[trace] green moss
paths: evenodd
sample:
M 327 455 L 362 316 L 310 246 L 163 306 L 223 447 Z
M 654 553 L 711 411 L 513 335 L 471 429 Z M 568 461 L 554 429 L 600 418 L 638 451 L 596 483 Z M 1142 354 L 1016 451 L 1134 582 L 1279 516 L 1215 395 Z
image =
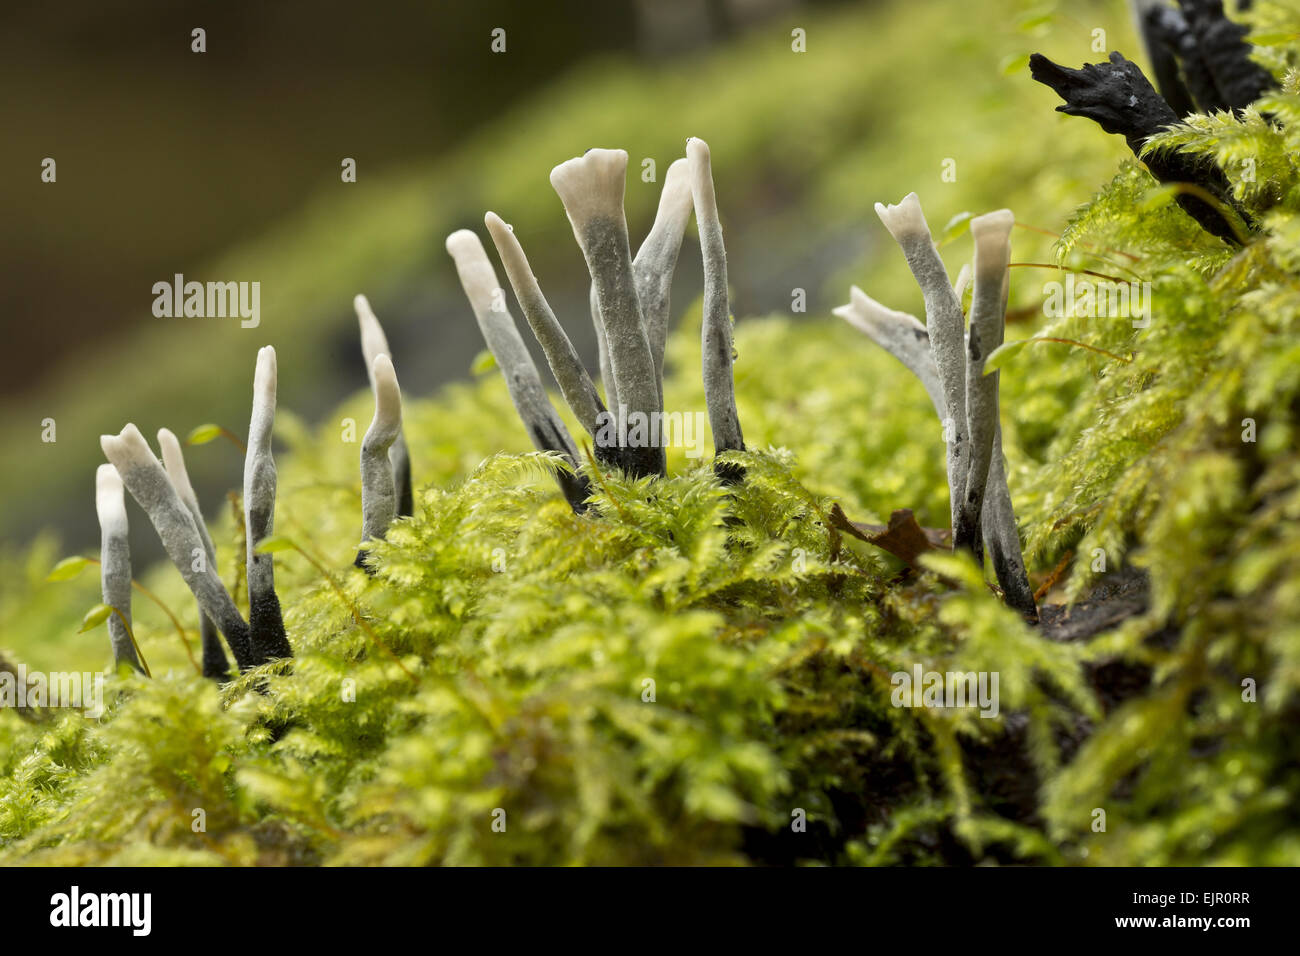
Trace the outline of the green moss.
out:
M 277 580 L 296 656 L 219 691 L 196 676 L 166 619 L 137 604 L 138 630 L 156 679 L 114 678 L 110 712 L 98 723 L 67 713 L 37 724 L 0 714 L 0 861 L 94 863 L 396 863 L 1009 862 L 1099 864 L 1298 863 L 1300 652 L 1300 339 L 1300 81 L 1293 48 L 1269 48 L 1285 88 L 1245 117 L 1194 118 L 1161 141 L 1220 161 L 1263 232 L 1239 253 L 1201 232 L 1132 161 L 1072 217 L 1056 250 L 1061 265 L 1131 273 L 1151 284 L 1151 325 L 1136 330 L 1128 319 L 1032 318 L 1007 334 L 1074 340 L 1110 354 L 1045 341 L 1006 355 L 1001 376 L 1010 478 L 1036 578 L 1077 554 L 1054 598 L 1083 596 L 1129 564 L 1150 574 L 1150 608 L 1082 641 L 1050 641 L 1001 605 L 972 564 L 942 555 L 911 575 L 886 553 L 833 538 L 825 518 L 833 500 L 857 520 L 880 521 L 899 506 L 938 526 L 946 514 L 941 435 L 920 385 L 855 331 L 828 320 L 749 319 L 736 326 L 738 406 L 749 444 L 744 484 L 722 488 L 707 462 L 672 453 L 668 480 L 633 482 L 594 473 L 595 508 L 576 518 L 555 492 L 552 459 L 530 452 L 496 372 L 407 404 L 406 425 L 417 481 L 417 511 L 374 549 L 374 578 L 349 567 L 361 518 L 355 444 L 343 442 L 339 421 L 368 418 L 368 397 L 356 395 L 316 430 L 282 414 L 277 530 L 333 571 L 332 583 L 296 552 L 277 553 Z M 48 543 L 7 562 L 2 621 L 50 644 L 23 641 L 23 659 L 54 669 L 88 651 L 58 630 L 96 600 L 94 582 L 39 583 L 58 555 Z M 890 675 L 919 665 L 933 671 L 997 671 L 1000 715 L 892 706 Z M 666 407 L 702 408 L 696 319 L 673 333 Z M 1012 307 L 1038 305 L 1051 272 L 1015 271 Z M 233 580 L 239 530 L 231 518 L 214 526 L 224 577 Z M 191 606 L 174 573 L 158 568 L 147 580 L 172 607 Z M 1050 167 L 1034 174 L 1047 185 L 1070 174 Z M 1257 179 L 1241 180 L 1242 159 L 1255 156 Z M 1286 26 L 1276 5 L 1262 4 L 1261 17 Z M 1109 674 L 1141 675 L 1125 689 Z

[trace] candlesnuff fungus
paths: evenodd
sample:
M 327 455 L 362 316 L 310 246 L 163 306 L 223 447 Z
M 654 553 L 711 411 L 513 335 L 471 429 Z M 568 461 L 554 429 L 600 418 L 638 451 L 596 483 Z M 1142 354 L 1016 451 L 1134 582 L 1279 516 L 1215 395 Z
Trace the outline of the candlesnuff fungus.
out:
M 357 295 L 354 299 L 354 307 L 359 323 L 362 349 L 368 377 L 373 391 L 373 365 L 375 357 L 380 353 L 392 355 L 383 329 L 364 295 Z M 400 428 L 389 453 L 392 462 L 397 494 L 396 515 L 408 517 L 414 515 L 411 469 L 409 453 L 403 432 Z
M 941 423 L 947 415 L 947 405 L 935 361 L 931 351 L 930 338 L 925 326 L 915 317 L 910 314 L 890 309 L 870 297 L 857 286 L 851 286 L 851 304 L 833 309 L 833 313 L 869 336 L 877 344 L 896 358 L 920 380 L 930 399 Z
M 115 467 L 125 487 L 149 517 L 169 557 L 195 595 L 203 612 L 212 619 L 225 637 L 238 667 L 243 671 L 262 663 L 252 652 L 248 627 L 210 562 L 195 562 L 194 555 L 203 553 L 203 545 L 194 520 L 136 426 L 128 423 L 119 435 L 101 435 L 101 446 L 110 463 Z
M 599 317 L 617 395 L 616 413 L 620 424 L 633 416 L 648 424 L 662 412 L 661 385 L 638 295 L 633 269 L 623 203 L 627 155 L 622 149 L 590 149 L 583 156 L 565 161 L 551 170 L 550 181 L 563 204 L 593 280 Z M 666 459 L 662 445 L 648 444 L 624 447 L 623 456 L 628 471 L 637 477 L 666 474 Z
M 601 381 L 607 406 L 617 409 L 619 402 L 617 392 L 617 385 L 614 378 L 602 321 L 600 315 L 598 298 L 595 286 L 593 282 L 589 288 L 589 309 L 596 335 L 598 350 Z
M 215 567 L 216 557 L 215 548 L 204 519 L 186 469 L 180 443 L 170 430 L 164 428 L 159 430 L 157 436 L 166 474 L 193 519 L 202 542 L 206 562 Z M 221 643 L 216 626 L 200 605 L 199 609 L 203 676 L 219 680 L 229 677 L 230 665 Z
M 485 214 L 485 222 L 521 308 L 545 356 L 565 400 L 581 424 L 594 439 L 609 414 L 576 350 L 554 314 L 542 291 L 525 254 L 511 227 L 492 211 Z M 597 441 L 595 451 L 597 459 L 624 467 L 620 451 Z
M 101 590 L 103 603 L 119 612 L 108 617 L 108 627 L 113 654 L 114 670 L 124 663 L 143 674 L 143 668 L 127 628 L 131 619 L 132 575 L 128 531 L 122 480 L 112 465 L 100 465 L 96 473 L 96 509 L 101 529 Z
M 735 402 L 733 371 L 733 352 L 730 309 L 728 296 L 726 256 L 712 178 L 709 147 L 702 139 L 692 138 L 686 143 L 693 199 L 704 267 L 703 321 L 702 332 L 703 380 L 707 407 L 716 453 L 733 450 L 745 450 Z
M 662 368 L 670 310 L 672 277 L 693 206 L 688 160 L 678 159 L 668 169 L 653 226 L 633 259 L 627 259 L 627 232 L 622 203 L 627 154 L 620 150 L 593 150 L 552 170 L 551 180 L 562 200 L 592 276 L 590 307 L 597 334 L 602 376 L 608 404 L 603 402 L 576 351 L 543 294 L 513 229 L 492 211 L 485 214 L 485 222 L 522 309 L 567 403 L 594 441 L 597 460 L 636 475 L 663 475 L 665 458 L 661 442 L 651 441 L 655 429 L 645 428 L 662 409 Z M 653 383 L 653 401 L 645 379 Z
M 944 429 L 947 442 L 947 461 L 954 546 L 971 547 L 970 539 L 958 541 L 959 528 L 968 532 L 961 511 L 962 491 L 965 487 L 968 457 L 966 401 L 966 354 L 962 308 L 934 243 L 916 194 L 912 192 L 896 205 L 875 204 L 876 213 L 900 247 L 923 295 L 926 315 L 926 330 L 944 396 Z
M 685 230 L 694 207 L 694 201 L 689 162 L 686 158 L 679 158 L 670 165 L 666 173 L 654 224 L 632 260 L 633 273 L 658 381 L 662 388 L 663 366 L 668 324 L 670 318 L 672 281 Z
M 590 491 L 588 483 L 577 471 L 578 452 L 566 427 L 551 404 L 534 363 L 505 305 L 504 291 L 497 281 L 495 272 L 477 235 L 468 230 L 460 230 L 447 237 L 446 248 L 455 263 L 462 286 L 471 305 L 481 332 L 505 379 L 512 401 L 534 444 L 539 450 L 559 452 L 573 470 L 557 472 L 557 481 L 575 513 L 584 513 Z
M 375 401 L 374 416 L 361 444 L 360 465 L 362 488 L 362 548 L 358 552 L 355 565 L 364 569 L 365 542 L 383 539 L 395 515 L 397 494 L 393 467 L 389 452 L 401 429 L 401 395 L 391 359 L 384 351 L 375 355 L 371 368 L 371 378 Z
M 730 311 L 727 290 L 725 255 L 706 142 L 693 138 L 687 142 L 687 157 L 673 162 L 667 172 L 653 226 L 633 259 L 630 254 L 623 204 L 627 157 L 624 150 L 594 149 L 551 170 L 551 182 L 562 201 L 591 276 L 590 308 L 597 335 L 605 397 L 604 402 L 541 290 L 513 229 L 492 211 L 484 219 L 522 309 L 570 408 L 595 441 L 597 459 L 637 477 L 665 475 L 664 434 L 656 423 L 663 411 L 662 371 L 671 301 L 671 285 L 687 221 L 694 210 L 699 225 L 706 274 L 702 334 L 705 394 L 717 452 L 745 449 L 735 405 Z M 538 447 L 553 447 L 574 457 L 572 441 L 550 405 L 531 360 L 504 305 L 493 268 L 473 232 L 453 233 L 447 244 L 484 335 L 510 387 L 514 402 Z M 563 437 L 546 446 L 538 437 L 552 434 Z M 718 471 L 728 481 L 739 477 L 729 468 Z
M 1019 535 L 1005 472 L 998 412 L 997 375 L 983 376 L 984 359 L 1002 341 L 1009 276 L 1009 231 L 1014 220 L 1007 209 L 972 220 L 971 229 L 976 241 L 975 282 L 970 339 L 965 339 L 960 301 L 972 270 L 963 266 L 952 292 L 957 305 L 956 331 L 968 390 L 964 404 L 971 454 L 960 484 L 954 484 L 951 440 L 948 449 L 950 499 L 953 515 L 963 512 L 963 520 L 977 523 L 1007 603 L 1032 622 L 1037 620 L 1037 610 L 1020 551 Z M 854 286 L 850 304 L 832 311 L 865 333 L 908 368 L 921 382 L 948 434 L 951 408 L 929 329 L 912 315 L 886 308 Z M 932 263 L 922 247 L 926 276 L 947 277 L 936 249 Z M 978 554 L 978 538 L 966 530 L 961 546 L 954 532 L 954 547 L 963 546 Z M 939 305 L 947 307 L 948 298 L 933 290 Z M 925 222 L 917 201 L 915 217 Z M 968 507 L 975 502 L 973 517 Z M 972 491 L 980 501 L 972 502 Z
M 1176 151 L 1162 150 L 1142 155 L 1146 140 L 1178 122 L 1179 116 L 1155 90 L 1137 65 L 1113 50 L 1108 63 L 1088 64 L 1077 70 L 1061 66 L 1036 53 L 1029 58 L 1032 78 L 1052 88 L 1066 102 L 1056 111 L 1092 118 L 1108 133 L 1122 135 L 1133 154 L 1141 159 L 1161 183 L 1189 183 L 1208 191 L 1217 200 L 1234 211 L 1248 228 L 1254 228 L 1250 219 L 1232 198 L 1228 181 L 1222 170 L 1208 161 Z M 1180 193 L 1174 201 L 1209 233 L 1234 245 L 1241 244 L 1231 224 L 1217 206 L 1194 194 Z
M 1015 218 L 1008 209 L 973 218 L 970 227 L 975 246 L 973 265 L 974 283 L 967 348 L 968 359 L 967 384 L 967 422 L 970 452 L 962 503 L 963 527 L 954 531 L 954 547 L 968 547 L 979 556 L 979 529 L 995 431 L 998 425 L 998 372 L 985 377 L 983 370 L 985 356 L 1002 344 L 1006 301 L 1009 281 L 1010 233 Z
M 1020 541 L 1006 477 L 1001 442 L 1001 431 L 999 425 L 995 430 L 981 519 L 983 538 L 1007 602 L 1031 622 L 1037 620 L 1037 610 L 1020 551 Z M 941 422 L 946 414 L 946 403 L 925 328 L 914 316 L 886 308 L 855 286 L 851 290 L 851 304 L 833 309 L 835 314 L 865 333 L 906 367 L 921 381 Z
M 280 605 L 274 586 L 274 559 L 272 554 L 257 551 L 259 543 L 273 533 L 277 474 L 272 453 L 272 437 L 276 405 L 277 381 L 276 354 L 273 347 L 267 346 L 259 350 L 255 370 L 254 393 L 243 480 L 243 499 L 246 529 L 250 643 L 254 659 L 261 663 L 271 659 L 292 657 L 292 651 L 285 632 Z

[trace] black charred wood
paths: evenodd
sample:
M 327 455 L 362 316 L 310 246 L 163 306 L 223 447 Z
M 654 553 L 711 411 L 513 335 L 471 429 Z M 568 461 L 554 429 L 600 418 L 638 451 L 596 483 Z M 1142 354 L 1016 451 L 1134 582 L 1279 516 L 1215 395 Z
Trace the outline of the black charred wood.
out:
M 1148 138 L 1179 122 L 1179 117 L 1154 88 L 1138 66 L 1116 51 L 1111 53 L 1108 63 L 1084 65 L 1080 70 L 1064 67 L 1039 54 L 1031 55 L 1030 67 L 1033 78 L 1054 90 L 1066 102 L 1056 111 L 1093 119 L 1105 132 L 1123 136 L 1135 156 L 1141 156 L 1141 151 Z M 1149 170 L 1161 183 L 1189 183 L 1200 187 L 1224 204 L 1234 209 L 1249 229 L 1252 221 L 1232 200 L 1228 182 L 1222 171 L 1208 161 L 1173 151 L 1164 151 L 1142 158 Z M 1195 195 L 1181 194 L 1176 197 L 1177 204 L 1211 234 L 1231 244 L 1241 244 L 1227 218 L 1214 205 Z

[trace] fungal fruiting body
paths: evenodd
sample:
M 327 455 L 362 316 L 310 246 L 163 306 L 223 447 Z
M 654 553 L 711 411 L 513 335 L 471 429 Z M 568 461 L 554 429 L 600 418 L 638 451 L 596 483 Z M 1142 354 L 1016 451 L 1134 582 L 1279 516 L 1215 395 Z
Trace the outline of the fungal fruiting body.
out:
M 102 602 L 118 612 L 109 616 L 108 623 L 114 668 L 125 664 L 138 671 L 144 672 L 130 633 L 132 576 L 127 521 L 122 480 L 112 465 L 100 465 L 96 474 L 96 509 L 101 531 L 101 584 Z
M 273 533 L 277 475 L 272 452 L 272 437 L 276 403 L 278 371 L 275 350 L 268 345 L 259 351 L 256 364 L 253 402 L 244 472 L 243 498 L 247 535 L 247 575 L 250 607 L 249 616 L 250 639 L 253 656 L 259 663 L 275 658 L 291 657 L 292 653 L 285 631 L 279 602 L 274 585 L 274 559 L 272 554 L 257 552 L 258 544 Z
M 544 353 L 565 400 L 589 435 L 596 435 L 607 413 L 607 409 L 576 351 L 543 294 L 522 247 L 510 226 L 490 210 L 485 216 L 485 223 L 525 317 Z M 597 443 L 595 454 L 599 460 L 621 465 L 615 450 Z
M 703 383 L 716 453 L 744 450 L 744 443 L 735 403 L 731 319 L 727 285 L 727 265 L 721 225 L 716 204 L 709 147 L 702 139 L 692 138 L 687 142 L 687 154 L 693 199 L 704 267 L 704 309 L 702 329 Z
M 180 442 L 170 430 L 164 428 L 159 430 L 157 436 L 166 474 L 193 519 L 202 542 L 205 559 L 209 565 L 215 566 L 216 558 L 215 547 L 203 517 L 185 465 Z M 217 628 L 211 618 L 199 607 L 202 663 L 204 677 L 220 680 L 229 676 L 230 664 L 221 643 Z
M 391 359 L 384 351 L 375 356 L 371 369 L 375 406 L 374 416 L 361 444 L 360 469 L 362 488 L 362 550 L 357 553 L 356 566 L 364 568 L 365 541 L 384 539 L 396 513 L 397 493 L 393 467 L 389 452 L 401 429 L 401 395 Z
M 662 390 L 638 296 L 623 205 L 627 156 L 625 150 L 595 149 L 553 168 L 549 180 L 562 201 L 592 278 L 599 319 L 617 393 L 616 412 L 621 421 L 636 416 L 648 422 L 662 413 Z M 636 476 L 666 474 L 664 448 L 648 444 L 624 448 L 623 460 L 628 471 Z
M 717 453 L 744 449 L 734 395 L 733 354 L 725 252 L 715 198 L 707 143 L 691 138 L 686 155 L 668 166 L 653 226 L 632 258 L 623 204 L 627 155 L 622 149 L 593 149 L 552 169 L 550 180 L 561 200 L 590 274 L 590 310 L 596 330 L 604 401 L 546 299 L 511 226 L 492 211 L 484 219 L 516 297 L 568 405 L 594 440 L 597 463 L 618 468 L 635 477 L 659 477 L 667 474 L 663 436 L 663 363 L 671 305 L 671 287 L 687 224 L 693 212 L 700 227 L 705 283 L 702 337 L 705 395 Z M 519 414 L 539 447 L 551 447 L 570 454 L 572 443 L 552 409 L 501 297 L 495 274 L 474 234 L 461 230 L 446 242 L 485 338 L 507 380 Z M 743 473 L 736 467 L 718 466 L 724 480 L 738 480 Z M 563 436 L 544 446 L 537 438 L 553 434 Z
M 169 558 L 185 580 L 205 614 L 210 617 L 224 636 L 241 672 L 262 663 L 254 654 L 249 640 L 249 629 L 211 563 L 194 561 L 194 556 L 204 554 L 204 546 L 192 516 L 136 426 L 128 423 L 119 435 L 103 435 L 100 440 L 105 456 L 116 469 L 126 489 L 150 519 Z
M 970 227 L 975 246 L 973 270 L 974 283 L 967 348 L 968 357 L 967 392 L 967 424 L 970 450 L 961 506 L 962 526 L 954 532 L 954 547 L 966 547 L 979 555 L 980 521 L 995 432 L 998 426 L 998 373 L 983 375 L 985 356 L 1002 344 L 1010 258 L 1010 232 L 1015 219 L 1008 209 L 973 218 Z
M 930 345 L 930 338 L 926 328 L 915 316 L 890 309 L 873 299 L 856 286 L 851 286 L 851 304 L 833 309 L 834 314 L 844 319 L 864 333 L 903 364 L 920 380 L 930 399 L 941 422 L 947 413 L 946 400 Z
M 689 160 L 680 157 L 670 165 L 666 173 L 655 220 L 632 262 L 635 284 L 657 377 L 662 388 L 663 365 L 668 325 L 670 319 L 672 282 L 685 231 L 694 207 Z
M 947 444 L 947 470 L 951 497 L 951 518 L 955 544 L 958 531 L 965 524 L 961 510 L 962 491 L 965 486 L 968 456 L 966 401 L 966 355 L 962 307 L 936 248 L 916 194 L 912 192 L 896 205 L 875 204 L 877 214 L 899 246 L 923 295 L 930 346 L 944 396 L 944 431 Z
M 392 355 L 384 331 L 365 295 L 357 295 L 354 299 L 354 308 L 359 322 L 362 351 L 372 391 L 374 387 L 373 363 L 378 354 Z M 396 512 L 397 516 L 410 516 L 414 515 L 412 481 L 410 457 L 403 430 L 400 428 L 388 454 L 392 462 L 397 495 Z
M 506 381 L 512 401 L 537 450 L 561 453 L 570 470 L 557 472 L 557 480 L 571 507 L 578 513 L 585 511 L 590 487 L 577 471 L 578 452 L 567 428 L 551 404 L 534 363 L 506 307 L 504 291 L 497 281 L 495 272 L 478 236 L 470 230 L 460 230 L 447 237 L 446 247 L 454 262 L 464 291 L 470 303 L 482 335 Z
M 926 228 L 919 203 L 913 194 L 897 207 L 876 206 L 882 220 L 902 247 L 926 301 L 928 322 L 924 325 L 912 315 L 887 308 L 853 286 L 849 305 L 832 310 L 893 355 L 920 380 L 945 428 L 954 549 L 961 546 L 979 557 L 981 537 L 1007 602 L 1030 622 L 1037 621 L 1037 607 L 1023 561 L 1002 452 L 997 373 L 984 375 L 985 359 L 1003 340 L 1009 283 L 1011 211 L 1003 210 L 972 219 L 971 230 L 976 244 L 974 269 L 963 267 L 954 285 L 947 286 L 947 272 Z M 961 298 L 974 275 L 970 335 L 965 334 Z M 964 461 L 954 454 L 954 423 L 960 423 L 966 431 Z M 948 387 L 956 378 L 964 384 L 962 394 Z

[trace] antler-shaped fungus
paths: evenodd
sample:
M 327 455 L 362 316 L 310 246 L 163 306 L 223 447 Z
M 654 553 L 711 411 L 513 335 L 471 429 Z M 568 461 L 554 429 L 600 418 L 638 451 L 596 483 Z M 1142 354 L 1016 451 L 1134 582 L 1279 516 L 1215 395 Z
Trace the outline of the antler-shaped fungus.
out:
M 159 462 L 134 424 L 128 423 L 119 435 L 104 435 L 100 437 L 101 446 L 110 463 L 114 466 L 127 490 L 149 517 L 170 559 L 187 583 L 205 614 L 212 619 L 225 637 L 238 667 L 243 671 L 264 662 L 253 653 L 248 627 L 210 561 L 196 562 L 193 556 L 203 552 L 203 543 L 193 519 Z
M 572 470 L 557 472 L 557 480 L 575 514 L 584 512 L 590 491 L 588 483 L 577 471 L 578 452 L 567 428 L 551 404 L 534 363 L 505 304 L 504 291 L 497 281 L 495 272 L 478 236 L 470 230 L 460 230 L 447 237 L 446 246 L 455 263 L 462 286 L 470 302 L 481 332 L 505 379 L 514 405 L 536 448 L 560 453 Z
M 968 438 L 967 463 L 954 462 L 953 442 L 948 442 L 950 505 L 954 520 L 963 522 L 960 545 L 954 529 L 954 547 L 963 546 L 979 556 L 978 527 L 1008 604 L 1030 621 L 1037 621 L 1037 609 L 1021 555 L 1019 536 L 1005 472 L 998 409 L 998 374 L 982 374 L 987 355 L 1002 342 L 1009 280 L 1009 232 L 1014 219 L 1007 209 L 971 220 L 976 243 L 975 276 L 970 338 L 964 336 L 960 300 L 971 271 L 963 267 L 950 298 L 935 286 L 941 276 L 946 284 L 946 273 L 936 248 L 932 256 L 912 238 L 914 253 L 923 267 L 918 270 L 930 284 L 926 308 L 949 309 L 954 300 L 957 304 L 956 322 L 947 321 L 945 345 L 939 348 L 930 329 L 910 314 L 888 309 L 853 286 L 850 304 L 833 310 L 899 360 L 921 381 L 948 433 L 954 421 L 964 420 Z M 954 325 L 967 393 L 963 398 L 964 419 L 956 419 L 939 360 L 941 351 L 951 360 Z M 923 222 L 918 201 L 909 218 Z
M 375 387 L 373 368 L 375 357 L 380 354 L 392 355 L 385 333 L 365 295 L 357 295 L 354 299 L 354 308 L 359 322 L 362 350 L 372 391 Z M 403 431 L 400 427 L 388 455 L 392 462 L 397 495 L 396 516 L 412 516 L 414 512 L 410 457 Z
M 122 480 L 112 465 L 100 465 L 96 474 L 96 510 L 101 529 L 101 590 L 103 603 L 115 609 L 118 615 L 109 615 L 108 626 L 115 669 L 124 663 L 140 672 L 144 671 L 128 629 L 131 619 L 132 577 L 127 520 Z
M 374 358 L 370 372 L 376 408 L 372 421 L 363 439 L 360 452 L 360 468 L 362 487 L 362 547 L 359 551 L 354 564 L 370 572 L 364 561 L 366 541 L 384 539 L 396 512 L 397 494 L 394 468 L 389 452 L 401 431 L 401 395 L 391 359 L 386 352 L 379 352 Z
M 273 532 L 277 475 L 271 448 L 278 380 L 276 354 L 273 347 L 267 346 L 259 350 L 255 371 L 254 394 L 244 471 L 243 498 L 247 535 L 247 575 L 250 607 L 249 624 L 252 653 L 259 663 L 275 658 L 292 657 L 292 652 L 285 631 L 279 602 L 274 585 L 274 559 L 272 554 L 257 551 L 258 544 Z
M 208 530 L 187 472 L 179 440 L 169 429 L 163 428 L 157 434 L 166 474 L 194 521 L 201 539 L 207 564 L 215 566 L 216 558 L 215 546 Z M 230 663 L 221 644 L 216 625 L 200 606 L 199 610 L 203 676 L 218 680 L 224 679 L 229 675 Z

